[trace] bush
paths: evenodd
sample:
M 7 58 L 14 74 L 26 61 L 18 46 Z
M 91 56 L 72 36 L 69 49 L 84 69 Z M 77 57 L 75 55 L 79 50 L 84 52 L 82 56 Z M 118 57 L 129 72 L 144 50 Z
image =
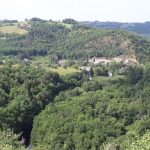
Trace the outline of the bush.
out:
M 85 82 L 82 87 L 83 87 L 84 91 L 88 92 L 89 91 L 103 90 L 102 89 L 102 85 L 97 81 L 87 81 L 89 82 Z
M 4 131 L 0 130 L 0 149 L 3 150 L 10 150 L 19 149 L 20 147 L 20 150 L 23 149 L 21 150 L 25 149 L 21 146 L 23 146 L 21 142 L 18 141 L 20 140 L 18 140 L 20 136 L 20 135 L 15 134 L 9 129 L 5 130 L 2 130 Z

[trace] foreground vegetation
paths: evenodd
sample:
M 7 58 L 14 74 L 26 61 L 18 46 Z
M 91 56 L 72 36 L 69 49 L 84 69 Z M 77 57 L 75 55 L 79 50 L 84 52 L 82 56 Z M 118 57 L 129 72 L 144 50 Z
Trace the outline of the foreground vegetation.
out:
M 27 144 L 29 141 L 31 129 L 32 129 L 31 138 L 32 147 L 42 146 L 40 149 L 85 149 L 99 149 L 108 143 L 112 145 L 118 145 L 123 149 L 127 149 L 129 145 L 125 145 L 127 141 L 136 142 L 140 145 L 141 141 L 149 128 L 149 105 L 149 97 L 150 99 L 149 91 L 150 84 L 149 77 L 150 67 L 147 66 L 143 68 L 132 67 L 128 69 L 125 75 L 127 77 L 114 77 L 107 80 L 107 77 L 95 77 L 93 81 L 88 81 L 88 79 L 84 73 L 78 73 L 61 77 L 57 74 L 42 69 L 38 69 L 31 67 L 21 67 L 14 69 L 15 68 L 5 67 L 1 68 L 0 83 L 1 88 L 0 95 L 0 114 L 1 124 L 0 124 L 2 132 L 8 133 L 4 129 L 11 128 L 15 133 L 19 133 L 23 132 L 21 136 L 25 138 Z M 135 75 L 140 71 L 142 71 L 140 76 L 135 79 Z M 18 145 L 11 145 L 11 141 L 9 146 L 18 147 Z M 139 140 L 135 137 L 139 136 Z M 2 142 L 6 142 L 4 138 Z M 105 84 L 102 83 L 103 80 Z

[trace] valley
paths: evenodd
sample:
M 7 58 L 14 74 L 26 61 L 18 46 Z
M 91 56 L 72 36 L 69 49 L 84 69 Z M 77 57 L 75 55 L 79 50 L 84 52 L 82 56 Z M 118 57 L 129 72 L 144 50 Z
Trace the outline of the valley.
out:
M 5 23 L 0 23 L 0 118 L 0 149 L 5 150 L 15 150 L 19 149 L 23 150 L 27 148 L 34 150 L 134 150 L 149 149 L 150 119 L 150 105 L 149 101 L 150 97 L 150 41 L 146 38 L 132 32 L 118 29 L 99 29 L 83 25 L 72 19 L 65 19 L 61 22 L 59 21 L 45 20 L 38 18 L 32 18 L 22 22 L 18 22 L 14 20 L 5 20 Z

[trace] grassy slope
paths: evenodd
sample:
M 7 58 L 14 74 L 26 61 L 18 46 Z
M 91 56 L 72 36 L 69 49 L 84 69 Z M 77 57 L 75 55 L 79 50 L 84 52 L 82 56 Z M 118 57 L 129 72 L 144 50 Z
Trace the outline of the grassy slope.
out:
M 50 62 L 49 57 L 47 56 L 45 57 L 34 57 L 32 60 L 32 61 L 31 65 L 35 67 L 36 67 L 39 63 L 41 67 L 49 71 L 56 72 L 61 75 L 72 74 L 70 73 L 80 72 L 80 70 L 78 70 L 72 67 L 63 68 L 63 67 L 52 68 L 48 66 L 50 65 L 48 65 Z
M 51 71 L 56 72 L 61 75 L 71 74 L 76 72 L 80 72 L 81 71 L 71 67 L 66 68 L 60 67 L 55 68 L 57 69 L 53 68 L 46 68 Z
M 21 30 L 18 26 L 17 28 L 17 25 L 13 25 L 15 26 L 4 26 L 0 27 L 0 32 L 5 33 L 9 33 L 9 34 L 13 33 L 20 34 L 25 34 L 28 32 L 26 30 L 22 29 Z
M 93 78 L 94 80 L 99 82 L 100 84 L 104 85 L 108 86 L 106 85 L 111 85 L 113 83 L 118 81 L 119 80 L 124 80 L 125 78 L 125 76 L 123 75 L 115 75 L 117 76 L 110 77 L 98 76 Z

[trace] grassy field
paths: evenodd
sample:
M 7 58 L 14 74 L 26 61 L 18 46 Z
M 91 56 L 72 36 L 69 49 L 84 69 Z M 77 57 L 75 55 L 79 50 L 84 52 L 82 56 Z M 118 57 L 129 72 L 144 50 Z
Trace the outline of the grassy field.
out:
M 76 72 L 80 72 L 81 71 L 71 67 L 66 68 L 60 67 L 55 68 L 57 69 L 53 68 L 45 68 L 48 70 L 54 72 L 56 72 L 61 75 L 71 74 Z
M 79 72 L 81 71 L 76 69 L 72 67 L 63 68 L 65 67 L 59 67 L 55 68 L 49 67 L 50 59 L 47 55 L 46 57 L 34 57 L 31 62 L 32 62 L 31 65 L 31 66 L 36 67 L 37 67 L 39 63 L 42 69 L 43 68 L 49 71 L 57 72 L 58 74 L 63 75 L 69 74 L 77 72 Z
M 17 25 L 13 25 L 15 26 L 4 26 L 0 27 L 0 32 L 4 33 L 8 33 L 12 34 L 11 33 L 21 34 L 25 34 L 28 32 L 26 30 L 22 29 L 21 30 L 18 26 L 17 28 Z
M 118 81 L 119 80 L 124 80 L 125 78 L 125 76 L 123 75 L 115 75 L 117 76 L 110 77 L 98 76 L 93 78 L 93 80 L 97 81 L 103 85 L 109 85 L 113 83 Z
M 34 66 L 38 64 L 39 63 L 43 65 L 45 65 L 49 63 L 50 62 L 50 58 L 48 56 L 42 57 L 38 56 L 40 57 L 33 57 L 32 60 L 32 64 L 30 65 Z

